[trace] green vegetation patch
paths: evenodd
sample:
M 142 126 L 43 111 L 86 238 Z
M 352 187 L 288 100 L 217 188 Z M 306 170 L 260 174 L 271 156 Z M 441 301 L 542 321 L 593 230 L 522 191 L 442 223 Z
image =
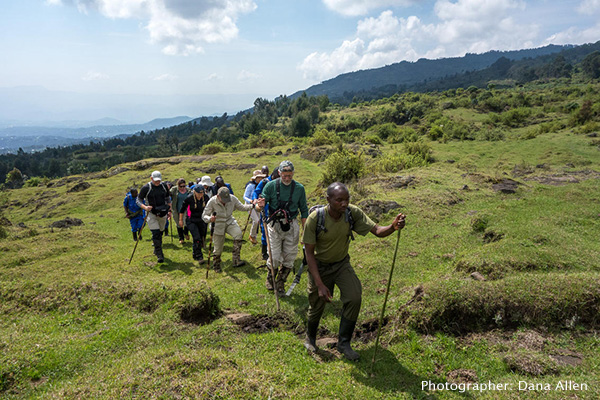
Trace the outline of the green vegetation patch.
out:
M 540 274 L 524 274 L 513 276 L 497 281 L 479 281 L 451 279 L 424 285 L 424 294 L 407 308 L 402 315 L 408 325 L 422 332 L 441 331 L 454 334 L 482 331 L 498 328 L 515 328 L 521 326 L 555 328 L 572 328 L 581 325 L 594 328 L 598 326 L 600 306 L 600 277 L 593 273 L 563 274 L 556 273 Z

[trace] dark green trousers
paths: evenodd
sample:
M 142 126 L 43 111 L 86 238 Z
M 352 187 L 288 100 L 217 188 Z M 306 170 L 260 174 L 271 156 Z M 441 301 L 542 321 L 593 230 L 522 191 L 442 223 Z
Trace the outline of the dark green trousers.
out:
M 348 256 L 339 262 L 331 264 L 325 264 L 317 261 L 321 279 L 333 296 L 335 285 L 340 289 L 340 299 L 343 305 L 342 316 L 348 320 L 353 321 L 357 321 L 360 310 L 362 295 L 362 286 L 350 263 L 350 257 Z M 308 323 L 318 323 L 322 315 L 327 302 L 320 298 L 318 294 L 318 289 L 310 272 L 308 278 L 308 298 L 309 302 L 308 319 Z

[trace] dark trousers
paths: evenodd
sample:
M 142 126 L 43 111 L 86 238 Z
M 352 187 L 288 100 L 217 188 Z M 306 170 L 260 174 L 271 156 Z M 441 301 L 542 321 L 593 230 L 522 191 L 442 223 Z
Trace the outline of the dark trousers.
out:
M 177 228 L 178 236 L 180 241 L 185 239 L 185 236 L 189 234 L 189 231 L 187 225 L 182 228 L 178 226 Z
M 202 246 L 204 238 L 206 235 L 207 226 L 205 222 L 201 220 L 192 221 L 189 217 L 186 222 L 186 226 L 192 236 L 193 240 L 193 256 L 194 260 L 198 260 L 203 258 L 202 251 Z
M 349 321 L 357 321 L 361 305 L 362 293 L 362 286 L 350 263 L 350 257 L 348 256 L 339 262 L 328 264 L 318 262 L 318 267 L 320 278 L 333 296 L 335 285 L 340 289 L 340 299 L 343 305 L 342 312 L 342 316 Z M 318 294 L 318 289 L 311 275 L 309 273 L 308 288 L 308 297 L 309 303 L 308 318 L 308 322 L 318 323 L 323 313 L 326 303 Z

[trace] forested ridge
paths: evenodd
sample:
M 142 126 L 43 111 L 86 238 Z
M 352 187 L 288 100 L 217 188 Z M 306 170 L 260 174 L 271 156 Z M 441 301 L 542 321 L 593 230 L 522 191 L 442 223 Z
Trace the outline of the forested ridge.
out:
M 600 42 L 593 44 L 567 48 L 557 53 L 516 60 L 501 56 L 490 66 L 478 71 L 461 73 L 408 86 L 393 85 L 332 95 L 310 96 L 305 92 L 295 97 L 282 96 L 272 100 L 257 98 L 251 110 L 242 111 L 234 116 L 203 117 L 175 126 L 147 132 L 142 131 L 126 138 L 116 137 L 99 142 L 52 148 L 36 153 L 19 152 L 0 156 L 0 183 L 14 188 L 24 184 L 38 184 L 42 179 L 103 170 L 119 164 L 154 157 L 165 157 L 181 154 L 212 154 L 223 151 L 259 147 L 271 147 L 284 141 L 312 141 L 318 144 L 322 138 L 332 134 L 348 142 L 365 132 L 374 131 L 385 141 L 390 134 L 383 131 L 401 131 L 403 127 L 435 139 L 445 135 L 449 138 L 470 139 L 476 134 L 467 127 L 460 128 L 461 133 L 437 133 L 439 125 L 428 114 L 428 99 L 444 97 L 448 99 L 443 107 L 452 107 L 455 102 L 469 102 L 472 108 L 479 111 L 497 113 L 499 119 L 510 113 L 514 118 L 527 113 L 527 108 L 537 101 L 530 95 L 525 95 L 518 89 L 526 84 L 545 85 L 582 85 L 600 78 Z M 356 107 L 360 102 L 380 101 L 382 105 L 376 115 L 355 117 L 335 117 L 327 112 Z M 567 106 L 566 112 L 580 115 L 579 122 L 584 123 L 598 114 L 593 101 L 584 99 L 585 89 L 582 94 Z M 416 92 L 432 93 L 428 95 L 420 95 Z

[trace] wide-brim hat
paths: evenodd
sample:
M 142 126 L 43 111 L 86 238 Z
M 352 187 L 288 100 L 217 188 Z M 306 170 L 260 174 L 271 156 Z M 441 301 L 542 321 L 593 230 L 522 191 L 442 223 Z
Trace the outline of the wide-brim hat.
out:
M 258 178 L 262 179 L 266 177 L 266 175 L 261 173 L 263 172 L 260 170 L 254 170 L 252 175 L 251 180 L 256 180 L 254 179 Z
M 211 180 L 210 176 L 203 176 L 200 181 L 200 184 L 204 186 L 212 186 L 213 184 Z

